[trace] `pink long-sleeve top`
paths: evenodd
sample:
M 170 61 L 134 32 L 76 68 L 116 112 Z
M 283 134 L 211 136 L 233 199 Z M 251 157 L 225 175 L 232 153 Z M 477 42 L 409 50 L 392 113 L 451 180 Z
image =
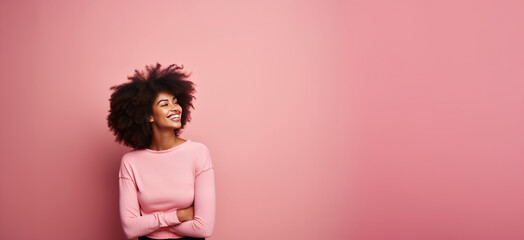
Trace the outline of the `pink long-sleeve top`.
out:
M 129 239 L 144 236 L 157 239 L 174 238 L 180 238 L 185 236 L 196 237 L 208 237 L 213 233 L 215 218 L 215 195 L 214 166 L 211 159 L 209 150 L 204 144 L 187 139 L 185 142 L 169 149 L 157 151 L 149 149 L 132 150 L 122 157 L 119 175 L 119 195 L 121 223 L 125 234 Z M 184 209 L 194 204 L 194 220 L 180 222 L 177 216 L 177 209 Z

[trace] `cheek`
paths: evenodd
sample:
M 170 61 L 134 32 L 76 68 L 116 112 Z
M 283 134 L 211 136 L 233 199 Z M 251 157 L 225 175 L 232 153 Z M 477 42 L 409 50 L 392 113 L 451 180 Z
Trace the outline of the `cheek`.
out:
M 159 111 L 157 115 L 157 116 L 160 120 L 160 118 L 165 118 L 167 114 L 165 111 Z
M 165 115 L 165 114 L 163 110 L 161 109 L 155 109 L 153 113 L 153 114 L 156 119 L 160 119 L 166 116 Z

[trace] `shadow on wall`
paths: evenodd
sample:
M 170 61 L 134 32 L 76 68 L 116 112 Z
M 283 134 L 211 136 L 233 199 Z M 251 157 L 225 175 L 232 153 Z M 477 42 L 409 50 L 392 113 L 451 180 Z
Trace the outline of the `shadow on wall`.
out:
M 131 149 L 115 142 L 113 136 L 108 137 L 104 133 L 104 136 L 94 136 L 90 139 L 99 141 L 92 142 L 93 146 L 89 149 L 97 149 L 99 157 L 95 167 L 99 173 L 100 179 L 97 179 L 99 188 L 97 191 L 99 196 L 101 196 L 100 203 L 100 210 L 96 210 L 98 216 L 94 216 L 101 219 L 98 221 L 89 221 L 97 225 L 92 227 L 98 232 L 98 239 L 109 239 L 113 240 L 120 239 L 127 239 L 122 230 L 119 212 L 119 198 L 118 173 L 121 159 L 123 155 Z M 107 134 L 111 134 L 109 131 Z

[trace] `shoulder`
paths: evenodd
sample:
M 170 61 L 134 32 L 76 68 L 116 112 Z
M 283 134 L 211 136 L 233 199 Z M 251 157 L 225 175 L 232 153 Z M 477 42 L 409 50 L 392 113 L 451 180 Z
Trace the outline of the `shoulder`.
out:
M 193 156 L 195 156 L 197 160 L 197 162 L 206 161 L 208 160 L 205 160 L 211 158 L 211 154 L 209 149 L 207 145 L 201 142 L 197 141 L 191 141 L 190 144 L 191 146 L 187 148 L 188 150 L 192 152 Z
M 145 151 L 142 149 L 136 149 L 129 151 L 123 154 L 121 161 L 123 163 L 128 163 L 134 161 L 134 160 L 139 158 L 139 156 Z
M 209 148 L 203 143 L 202 142 L 189 140 L 192 150 L 199 152 L 209 152 Z
M 197 176 L 201 173 L 210 169 L 214 168 L 214 165 L 211 159 L 211 155 L 208 147 L 204 144 L 200 142 L 192 142 L 193 148 L 192 148 L 194 152 L 196 157 L 195 160 L 195 176 Z
M 208 148 L 206 144 L 199 142 L 193 142 L 194 144 L 193 148 L 195 152 L 196 152 L 198 156 L 209 156 L 210 154 L 209 148 Z

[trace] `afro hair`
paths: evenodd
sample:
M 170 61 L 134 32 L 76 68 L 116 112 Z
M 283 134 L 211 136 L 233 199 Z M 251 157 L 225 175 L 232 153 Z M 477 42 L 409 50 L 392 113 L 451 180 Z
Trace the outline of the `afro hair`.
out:
M 109 89 L 114 91 L 110 98 L 110 106 L 109 115 L 107 116 L 108 126 L 116 137 L 116 141 L 135 149 L 141 149 L 149 147 L 152 139 L 152 125 L 147 119 L 152 114 L 154 101 L 160 91 L 167 92 L 175 96 L 184 113 L 181 119 L 181 127 L 174 130 L 177 137 L 180 133 L 186 123 L 191 121 L 191 108 L 195 109 L 191 101 L 195 98 L 195 84 L 187 79 L 190 75 L 182 72 L 183 66 L 171 65 L 166 68 L 162 69 L 160 63 L 155 65 L 146 66 L 145 71 L 140 71 L 136 70 L 133 76 L 128 77 L 129 82 L 119 85 L 113 86 Z

